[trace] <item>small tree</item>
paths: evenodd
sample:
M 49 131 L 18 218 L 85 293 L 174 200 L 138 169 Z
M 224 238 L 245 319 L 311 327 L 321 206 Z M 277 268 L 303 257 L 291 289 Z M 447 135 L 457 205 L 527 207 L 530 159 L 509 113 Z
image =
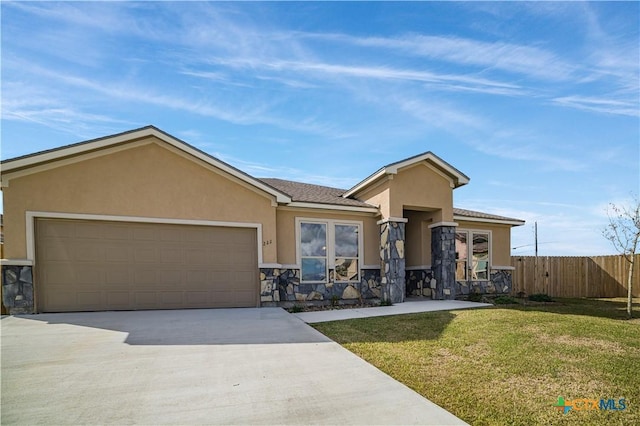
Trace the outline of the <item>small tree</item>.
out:
M 632 204 L 627 206 L 617 206 L 611 203 L 607 212 L 610 221 L 603 231 L 603 236 L 610 241 L 618 252 L 622 254 L 629 264 L 627 286 L 628 286 L 627 303 L 627 313 L 629 318 L 632 318 L 632 280 L 635 264 L 635 255 L 640 249 L 640 202 L 637 197 L 633 197 Z

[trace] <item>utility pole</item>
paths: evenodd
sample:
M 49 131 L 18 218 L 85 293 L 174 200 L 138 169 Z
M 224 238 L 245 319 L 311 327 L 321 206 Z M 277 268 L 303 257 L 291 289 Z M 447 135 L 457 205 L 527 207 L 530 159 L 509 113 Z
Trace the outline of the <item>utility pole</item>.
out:
M 534 222 L 534 242 L 535 248 L 534 269 L 534 288 L 536 293 L 539 293 L 537 286 L 538 270 L 538 233 L 537 222 L 538 221 Z

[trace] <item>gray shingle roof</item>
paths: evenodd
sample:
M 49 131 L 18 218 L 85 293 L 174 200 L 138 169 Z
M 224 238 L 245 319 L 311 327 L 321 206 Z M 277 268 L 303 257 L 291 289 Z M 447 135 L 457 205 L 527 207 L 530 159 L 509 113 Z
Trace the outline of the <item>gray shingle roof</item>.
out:
M 465 217 L 481 219 L 494 220 L 507 221 L 524 222 L 519 219 L 512 218 L 481 212 L 463 209 L 457 208 L 453 208 L 454 215 Z
M 276 189 L 290 196 L 293 201 L 337 205 L 363 207 L 375 207 L 375 206 L 356 199 L 342 197 L 346 190 L 337 188 L 273 178 L 260 178 L 259 180 Z M 464 217 L 479 219 L 493 220 L 515 222 L 523 222 L 520 220 L 502 216 L 464 209 L 454 208 L 454 215 Z
M 305 202 L 336 205 L 375 208 L 376 206 L 354 199 L 342 197 L 346 190 L 336 188 L 285 180 L 273 178 L 260 178 L 259 180 L 276 189 L 290 196 L 294 202 Z

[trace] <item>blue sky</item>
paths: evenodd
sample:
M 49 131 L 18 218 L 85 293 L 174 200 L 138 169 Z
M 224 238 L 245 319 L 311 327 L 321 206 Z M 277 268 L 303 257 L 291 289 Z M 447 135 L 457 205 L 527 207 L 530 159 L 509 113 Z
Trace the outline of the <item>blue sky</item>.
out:
M 513 231 L 514 254 L 533 254 L 533 221 L 538 221 L 541 255 L 590 255 L 614 253 L 600 232 L 607 222 L 606 207 L 609 202 L 625 203 L 640 187 L 639 2 L 536 2 L 532 3 L 478 2 L 336 3 L 74 2 L 2 2 L 2 159 L 9 158 L 152 124 L 257 177 L 273 177 L 348 188 L 384 165 L 429 150 L 471 177 L 471 183 L 455 191 L 455 206 L 525 219 L 528 224 Z

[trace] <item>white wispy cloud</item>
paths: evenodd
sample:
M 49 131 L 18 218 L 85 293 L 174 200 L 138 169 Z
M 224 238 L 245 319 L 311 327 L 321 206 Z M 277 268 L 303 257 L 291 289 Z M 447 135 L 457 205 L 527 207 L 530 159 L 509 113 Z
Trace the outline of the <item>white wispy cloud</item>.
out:
M 570 78 L 577 67 L 565 61 L 555 53 L 536 46 L 520 45 L 501 41 L 489 42 L 452 36 L 410 34 L 402 36 L 385 38 L 379 37 L 357 37 L 341 34 L 310 34 L 309 37 L 331 39 L 356 45 L 375 48 L 383 48 L 405 55 L 423 57 L 465 65 L 480 67 L 484 69 L 494 69 L 537 78 L 562 81 Z
M 557 104 L 587 111 L 592 111 L 601 113 L 621 115 L 636 117 L 640 116 L 639 104 L 631 101 L 625 101 L 602 98 L 590 97 L 574 95 L 575 96 L 565 96 L 552 99 L 552 102 Z
M 263 178 L 276 178 L 326 186 L 337 188 L 347 189 L 351 187 L 361 180 L 359 178 L 317 174 L 308 172 L 302 169 L 291 167 L 275 167 L 271 166 L 266 163 L 261 163 L 244 160 L 222 152 L 214 152 L 213 156 L 246 172 L 254 177 Z

